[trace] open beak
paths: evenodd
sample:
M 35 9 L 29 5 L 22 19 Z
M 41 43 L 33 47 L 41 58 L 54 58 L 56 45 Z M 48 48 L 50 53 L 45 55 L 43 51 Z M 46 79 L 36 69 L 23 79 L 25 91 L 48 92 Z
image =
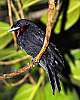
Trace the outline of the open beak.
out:
M 12 32 L 20 28 L 21 27 L 14 27 L 10 29 L 9 28 L 8 32 Z

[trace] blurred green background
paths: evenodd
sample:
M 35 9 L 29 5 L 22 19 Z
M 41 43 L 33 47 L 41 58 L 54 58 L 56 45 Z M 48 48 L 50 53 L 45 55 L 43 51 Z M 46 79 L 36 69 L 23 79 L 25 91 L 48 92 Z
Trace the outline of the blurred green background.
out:
M 49 84 L 48 78 L 46 74 L 42 69 L 41 67 L 37 66 L 33 69 L 20 75 L 15 77 L 16 78 L 12 78 L 2 81 L 0 81 L 0 100 L 79 100 L 80 98 L 80 0 L 62 0 L 63 4 L 63 5 L 56 23 L 52 33 L 54 36 L 53 40 L 55 41 L 56 45 L 60 48 L 62 53 L 64 54 L 65 62 L 66 62 L 65 65 L 67 71 L 70 79 L 70 82 L 62 80 L 61 85 L 62 88 L 60 93 L 56 90 L 55 95 L 52 95 L 52 91 L 50 87 L 50 82 Z M 3 65 L 6 60 L 7 62 L 12 61 L 18 59 L 27 55 L 25 52 L 19 49 L 17 52 L 16 47 L 14 47 L 13 37 L 11 33 L 8 33 L 8 29 L 10 28 L 10 23 L 8 13 L 8 5 L 7 1 L 9 0 L 0 0 L 0 75 L 3 75 L 1 74 L 12 72 L 19 69 L 24 66 L 31 61 L 30 57 L 29 57 L 23 61 L 12 64 Z M 20 18 L 24 18 L 33 20 L 38 25 L 45 31 L 45 29 L 47 21 L 47 17 L 48 1 L 46 0 L 10 0 L 13 2 L 12 11 L 12 18 L 13 22 L 14 22 Z M 23 13 L 21 16 L 20 8 L 19 8 L 21 5 L 22 13 Z

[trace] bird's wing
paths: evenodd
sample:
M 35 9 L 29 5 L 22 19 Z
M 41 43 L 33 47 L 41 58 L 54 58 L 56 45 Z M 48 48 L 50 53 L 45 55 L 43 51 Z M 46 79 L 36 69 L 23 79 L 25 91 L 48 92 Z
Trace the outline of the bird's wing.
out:
M 31 27 L 29 27 L 28 32 L 30 33 L 26 34 L 29 36 L 27 36 L 29 40 L 29 41 L 38 46 L 42 47 L 44 38 L 44 32 L 37 26 L 35 24 L 33 29 L 31 25 Z
M 37 28 L 39 27 L 35 25 L 35 26 L 33 29 L 32 26 L 28 28 L 27 32 L 28 30 L 28 34 L 26 31 L 26 36 L 23 36 L 27 38 L 25 40 L 26 46 L 25 45 L 26 48 L 26 52 L 27 50 L 28 54 L 32 55 L 34 57 L 38 54 L 41 49 L 41 48 L 43 44 L 44 35 L 43 31 L 39 28 Z M 31 52 L 31 53 L 30 54 L 30 52 Z

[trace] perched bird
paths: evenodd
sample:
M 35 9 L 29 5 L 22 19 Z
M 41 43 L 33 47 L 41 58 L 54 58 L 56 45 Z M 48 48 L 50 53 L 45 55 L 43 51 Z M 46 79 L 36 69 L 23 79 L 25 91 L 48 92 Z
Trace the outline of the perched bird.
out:
M 45 36 L 43 31 L 36 25 L 31 21 L 26 19 L 22 19 L 20 20 L 19 20 L 13 24 L 13 25 L 9 31 L 10 32 L 14 31 L 16 35 L 17 39 L 17 42 L 20 47 L 25 50 L 28 54 L 32 56 L 33 58 L 34 59 L 41 49 L 42 46 L 44 41 L 44 36 Z M 58 89 L 59 92 L 61 90 L 60 83 L 59 75 L 61 75 L 63 67 L 64 67 L 64 62 L 62 57 L 59 51 L 56 47 L 52 42 L 50 42 L 48 47 L 44 54 L 43 55 L 39 62 L 39 65 L 43 67 L 46 71 L 48 74 L 48 75 L 51 85 L 53 93 L 54 95 L 55 89 L 55 85 Z

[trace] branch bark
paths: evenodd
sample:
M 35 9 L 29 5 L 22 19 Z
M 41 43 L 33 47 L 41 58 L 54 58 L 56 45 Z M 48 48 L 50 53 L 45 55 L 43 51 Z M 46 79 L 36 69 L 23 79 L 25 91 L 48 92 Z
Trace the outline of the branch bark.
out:
M 27 59 L 27 58 L 31 58 L 31 56 L 29 55 L 25 55 L 27 56 L 23 56 L 22 58 L 15 59 L 17 60 L 5 61 L 0 61 L 0 65 L 12 65 L 16 63 L 20 62 Z
M 13 24 L 12 14 L 11 5 L 11 0 L 7 0 L 8 7 L 8 11 L 10 23 L 11 27 Z M 14 45 L 17 49 L 16 37 L 14 33 L 13 34 Z

